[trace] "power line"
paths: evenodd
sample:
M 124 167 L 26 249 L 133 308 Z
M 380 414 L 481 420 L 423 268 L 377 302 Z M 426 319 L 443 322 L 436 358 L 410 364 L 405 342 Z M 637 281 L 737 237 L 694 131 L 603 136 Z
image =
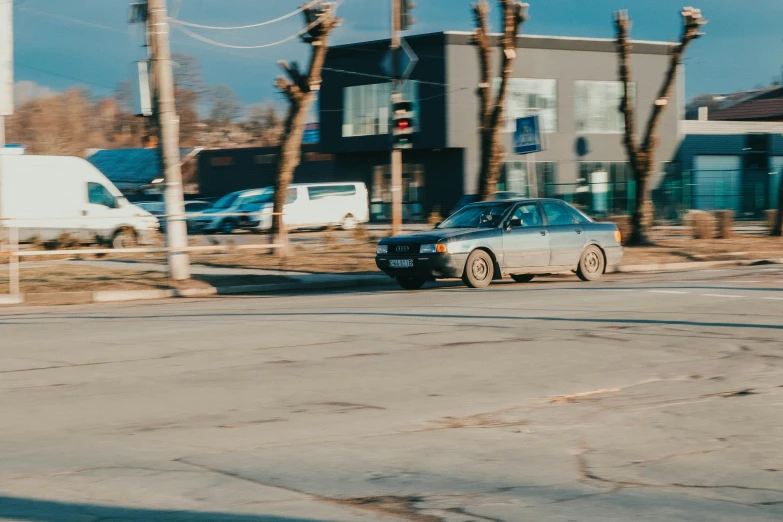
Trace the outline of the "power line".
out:
M 272 24 L 289 18 L 317 4 L 320 0 L 312 0 L 298 9 L 275 19 L 265 21 L 259 23 L 241 26 L 208 26 L 180 20 L 175 18 L 169 18 L 170 22 L 178 25 L 203 29 L 216 30 L 239 30 L 259 27 Z
M 82 25 L 119 33 L 124 35 L 128 33 L 120 29 L 70 17 L 53 13 L 33 9 L 26 7 L 17 7 L 18 10 L 37 15 L 48 17 Z
M 109 86 L 69 75 L 48 70 L 33 66 L 17 61 L 16 60 L 15 65 L 27 69 L 45 74 L 53 77 L 57 77 L 74 81 L 89 85 L 106 89 L 113 90 L 114 86 Z
M 176 28 L 191 37 L 198 40 L 215 46 L 233 49 L 241 49 L 246 50 L 267 48 L 282 44 L 295 39 L 303 35 L 322 23 L 321 19 L 315 21 L 296 33 L 278 41 L 267 44 L 252 46 L 241 46 L 229 44 L 210 39 L 189 30 L 179 24 L 175 24 Z M 335 5 L 335 9 L 347 1 L 348 0 L 342 0 Z

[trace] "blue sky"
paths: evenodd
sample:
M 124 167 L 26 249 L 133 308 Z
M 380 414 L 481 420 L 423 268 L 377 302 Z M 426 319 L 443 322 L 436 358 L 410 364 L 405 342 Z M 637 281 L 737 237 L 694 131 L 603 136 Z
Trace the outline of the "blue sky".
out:
M 88 85 L 98 95 L 110 94 L 115 84 L 129 75 L 131 61 L 143 57 L 140 33 L 126 25 L 129 0 L 15 0 L 16 81 L 28 80 L 60 91 L 76 84 Z M 696 4 L 711 22 L 706 27 L 707 36 L 693 44 L 686 59 L 688 96 L 704 92 L 726 92 L 768 83 L 783 70 L 783 0 L 703 0 Z M 684 0 L 529 0 L 531 20 L 524 27 L 524 33 L 571 36 L 612 37 L 612 11 L 627 7 L 634 22 L 633 37 L 638 39 L 669 40 L 676 38 L 680 29 L 679 12 Z M 278 98 L 272 85 L 277 72 L 276 60 L 303 58 L 307 47 L 296 41 L 264 49 L 238 50 L 220 48 L 197 41 L 179 32 L 174 32 L 172 49 L 200 57 L 207 83 L 226 83 L 235 89 L 246 104 Z M 244 25 L 275 18 L 299 7 L 303 0 L 168 0 L 170 9 L 181 19 L 207 25 Z M 387 37 L 389 0 L 346 0 L 339 10 L 344 22 L 334 35 L 335 44 Z M 415 33 L 445 30 L 471 30 L 470 0 L 417 0 Z M 302 28 L 301 19 L 297 16 L 270 26 L 240 31 L 197 30 L 206 37 L 238 45 L 260 45 L 276 41 Z

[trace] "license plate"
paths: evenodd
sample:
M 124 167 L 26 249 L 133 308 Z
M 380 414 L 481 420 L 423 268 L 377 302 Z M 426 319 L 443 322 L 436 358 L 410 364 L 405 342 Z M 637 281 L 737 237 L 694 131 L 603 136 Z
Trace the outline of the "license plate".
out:
M 390 259 L 389 262 L 391 268 L 413 268 L 413 259 Z

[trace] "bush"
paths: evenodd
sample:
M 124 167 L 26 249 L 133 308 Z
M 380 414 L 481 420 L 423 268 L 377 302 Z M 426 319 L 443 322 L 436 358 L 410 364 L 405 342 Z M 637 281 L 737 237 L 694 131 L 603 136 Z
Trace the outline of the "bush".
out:
M 777 215 L 777 210 L 774 209 L 765 211 L 766 217 L 766 221 L 768 228 L 768 233 L 772 234 L 771 233 L 774 228 Z
M 351 231 L 352 236 L 354 240 L 358 243 L 365 243 L 371 240 L 370 235 L 366 227 L 362 225 L 359 225 Z
M 444 220 L 440 211 L 440 207 L 434 207 L 431 212 L 428 218 L 428 224 L 433 227 Z
M 708 212 L 702 211 L 689 211 L 685 219 L 686 225 L 690 230 L 692 236 L 696 239 L 713 239 L 715 236 L 716 220 L 714 216 Z
M 722 239 L 728 239 L 732 237 L 733 233 L 733 226 L 734 214 L 732 210 L 721 210 L 714 212 L 717 220 L 718 232 L 718 237 Z
M 623 243 L 625 242 L 630 238 L 631 232 L 631 216 L 627 215 L 618 215 L 616 216 L 610 216 L 608 220 L 616 225 L 621 234 Z

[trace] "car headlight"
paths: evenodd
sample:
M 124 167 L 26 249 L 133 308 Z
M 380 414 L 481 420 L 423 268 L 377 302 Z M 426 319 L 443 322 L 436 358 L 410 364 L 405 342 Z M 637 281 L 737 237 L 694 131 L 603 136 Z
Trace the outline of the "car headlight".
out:
M 388 245 L 381 245 L 379 244 L 376 249 L 376 254 L 379 254 L 384 255 L 388 253 Z
M 420 246 L 420 253 L 423 254 L 446 253 L 448 252 L 447 245 L 443 243 L 436 244 L 425 244 Z

